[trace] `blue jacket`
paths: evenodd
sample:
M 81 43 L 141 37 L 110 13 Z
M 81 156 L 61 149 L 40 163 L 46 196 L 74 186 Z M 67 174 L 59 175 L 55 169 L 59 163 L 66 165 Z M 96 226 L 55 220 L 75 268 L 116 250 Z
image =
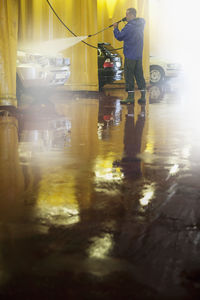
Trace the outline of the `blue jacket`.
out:
M 114 28 L 114 35 L 116 39 L 120 41 L 124 41 L 124 56 L 129 59 L 136 60 L 142 59 L 143 50 L 144 32 L 145 20 L 142 18 L 136 18 L 131 20 L 130 20 L 120 32 L 118 28 Z

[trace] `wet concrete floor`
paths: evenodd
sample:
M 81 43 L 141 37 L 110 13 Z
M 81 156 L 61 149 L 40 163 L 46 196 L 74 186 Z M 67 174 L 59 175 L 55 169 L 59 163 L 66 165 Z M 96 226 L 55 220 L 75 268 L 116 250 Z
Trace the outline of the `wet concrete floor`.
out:
M 55 92 L 48 100 L 40 99 L 33 102 L 22 103 L 18 110 L 9 114 L 1 109 L 0 116 L 0 158 L 1 162 L 0 177 L 0 299 L 106 299 L 200 299 L 200 187 L 199 183 L 200 167 L 199 111 L 177 87 L 169 84 L 161 87 L 157 86 L 150 87 L 146 104 L 121 105 L 119 100 L 125 98 L 125 92 L 119 88 L 106 89 L 100 93 L 83 93 Z M 140 98 L 137 91 L 136 99 Z

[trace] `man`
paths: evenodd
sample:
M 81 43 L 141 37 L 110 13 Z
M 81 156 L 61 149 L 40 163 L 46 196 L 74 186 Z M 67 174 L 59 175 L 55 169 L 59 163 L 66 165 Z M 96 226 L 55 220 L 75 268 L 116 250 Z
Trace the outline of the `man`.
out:
M 126 87 L 126 91 L 128 92 L 128 96 L 126 100 L 121 101 L 121 103 L 134 103 L 134 78 L 135 78 L 139 89 L 141 92 L 141 97 L 139 100 L 140 103 L 145 103 L 146 99 L 145 98 L 146 89 L 146 85 L 143 73 L 142 60 L 143 48 L 144 32 L 145 20 L 142 18 L 136 18 L 136 8 L 129 8 L 126 12 L 126 21 L 128 22 L 125 26 L 121 31 L 118 28 L 118 23 L 113 23 L 114 29 L 114 35 L 116 39 L 120 41 L 124 41 L 124 45 L 123 50 L 125 58 L 124 67 L 124 71 Z

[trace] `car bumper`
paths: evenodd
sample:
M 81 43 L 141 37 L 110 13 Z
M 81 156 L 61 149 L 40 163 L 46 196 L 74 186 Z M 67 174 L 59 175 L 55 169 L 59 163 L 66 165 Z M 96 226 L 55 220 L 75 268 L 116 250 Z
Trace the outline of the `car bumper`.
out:
M 178 69 L 174 70 L 176 69 L 166 69 L 165 72 L 165 76 L 168 77 L 176 77 L 180 75 L 181 74 L 181 70 L 176 70 Z
M 21 67 L 17 67 L 17 73 L 24 87 L 25 88 L 40 87 L 44 87 L 62 85 L 67 81 L 70 75 L 70 71 L 69 67 L 65 67 L 57 69 L 58 68 L 45 69 L 47 68 L 36 68 L 33 66 L 29 66 L 27 67 L 23 66 Z

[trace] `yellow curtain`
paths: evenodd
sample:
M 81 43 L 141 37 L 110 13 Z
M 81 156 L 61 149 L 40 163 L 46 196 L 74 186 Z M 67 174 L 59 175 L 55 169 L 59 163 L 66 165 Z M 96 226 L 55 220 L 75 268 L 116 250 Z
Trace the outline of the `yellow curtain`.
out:
M 67 84 L 68 88 L 74 90 L 89 90 L 93 91 L 98 90 L 98 85 L 97 62 L 97 49 L 88 46 L 83 43 L 79 43 L 72 47 L 66 52 L 71 59 L 71 76 L 69 81 Z M 73 21 L 74 26 L 71 26 L 72 30 L 79 36 L 86 36 L 91 34 L 91 30 L 97 31 L 97 8 L 96 1 L 90 0 L 76 0 L 74 4 L 73 11 Z M 86 42 L 96 47 L 97 47 L 97 36 L 88 38 L 84 41 Z
M 16 57 L 17 41 L 18 19 L 18 5 L 17 0 L 1 0 L 0 3 L 0 105 L 10 105 L 17 106 L 16 95 Z

